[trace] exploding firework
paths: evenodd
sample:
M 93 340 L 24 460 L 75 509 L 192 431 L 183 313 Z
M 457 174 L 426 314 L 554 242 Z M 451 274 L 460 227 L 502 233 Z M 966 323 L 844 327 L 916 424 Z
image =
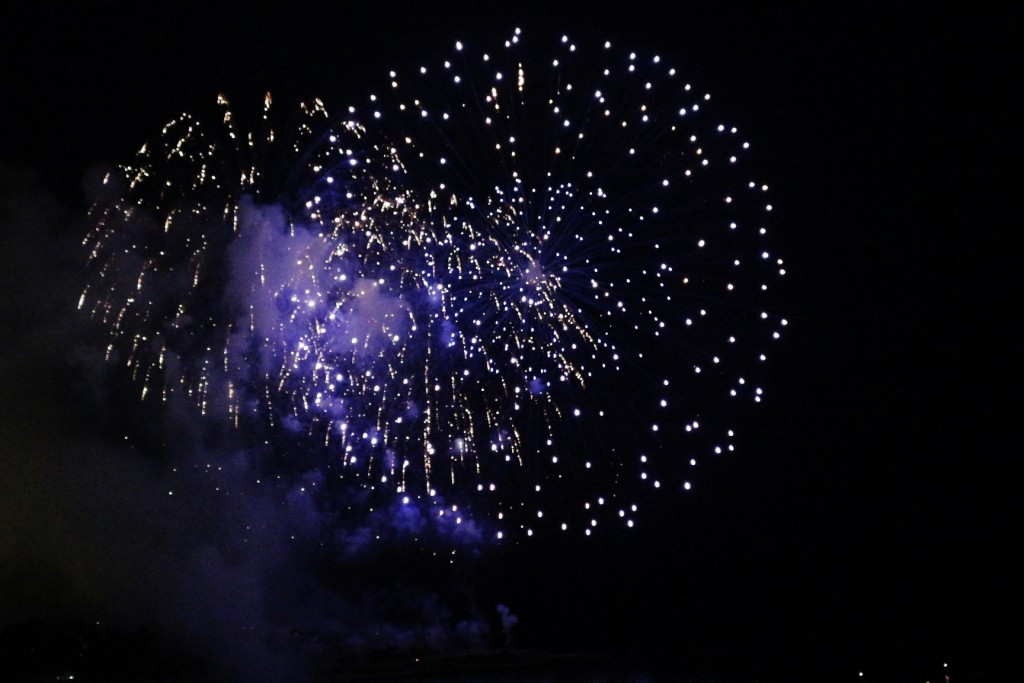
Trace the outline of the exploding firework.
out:
M 749 145 L 735 128 L 718 120 L 708 96 L 695 90 L 657 56 L 618 51 L 610 44 L 584 50 L 565 37 L 552 50 L 534 48 L 517 31 L 497 52 L 480 52 L 459 44 L 450 59 L 392 76 L 380 92 L 333 119 L 319 102 L 301 109 L 297 124 L 274 129 L 268 98 L 258 125 L 243 131 L 225 103 L 212 126 L 186 114 L 173 122 L 109 183 L 114 189 L 93 207 L 94 227 L 86 240 L 93 276 L 79 303 L 110 330 L 108 356 L 131 370 L 145 396 L 186 396 L 203 412 L 274 439 L 297 461 L 294 472 L 316 471 L 321 497 L 340 496 L 355 489 L 420 509 L 452 526 L 488 521 L 488 534 L 529 534 L 544 526 L 591 533 L 609 519 L 631 526 L 638 506 L 649 489 L 686 490 L 700 458 L 732 449 L 737 402 L 761 399 L 760 375 L 768 352 L 786 321 L 768 311 L 769 288 L 785 271 L 766 245 L 770 203 L 745 160 Z

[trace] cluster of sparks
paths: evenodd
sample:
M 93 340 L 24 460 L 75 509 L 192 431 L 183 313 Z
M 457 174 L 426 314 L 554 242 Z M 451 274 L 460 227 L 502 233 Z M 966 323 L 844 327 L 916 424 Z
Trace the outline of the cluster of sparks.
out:
M 546 526 L 592 533 L 605 518 L 632 525 L 645 489 L 690 489 L 690 471 L 703 456 L 732 450 L 734 402 L 762 399 L 757 379 L 785 320 L 766 311 L 770 287 L 785 271 L 766 246 L 767 187 L 751 178 L 743 160 L 749 146 L 734 128 L 715 119 L 708 101 L 659 60 L 602 46 L 585 53 L 564 37 L 553 52 L 529 50 L 518 29 L 496 54 L 475 52 L 458 43 L 451 59 L 391 78 L 382 91 L 333 118 L 320 101 L 302 107 L 297 123 L 277 130 L 268 94 L 258 125 L 241 128 L 224 98 L 213 124 L 187 114 L 173 121 L 108 183 L 109 191 L 92 209 L 93 227 L 85 241 L 92 275 L 79 303 L 109 331 L 108 357 L 129 369 L 145 397 L 186 397 L 204 414 L 227 418 L 237 427 L 300 442 L 321 476 L 316 480 L 380 492 L 454 523 L 489 518 L 495 535 L 525 534 Z

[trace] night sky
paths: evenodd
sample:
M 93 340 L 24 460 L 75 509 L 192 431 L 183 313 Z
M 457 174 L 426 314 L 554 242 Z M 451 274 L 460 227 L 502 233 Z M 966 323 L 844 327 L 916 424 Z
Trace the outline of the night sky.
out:
M 442 58 L 457 37 L 492 43 L 515 27 L 656 50 L 708 90 L 756 144 L 757 165 L 773 187 L 775 247 L 789 268 L 780 305 L 791 324 L 774 358 L 765 400 L 742 426 L 737 453 L 715 460 L 687 497 L 657 496 L 639 529 L 591 538 L 550 536 L 473 551 L 453 569 L 411 552 L 389 567 L 389 576 L 415 595 L 435 594 L 497 628 L 496 604 L 506 604 L 517 617 L 512 644 L 538 650 L 678 654 L 681 670 L 764 681 L 786 676 L 819 680 L 925 680 L 948 661 L 955 680 L 1010 680 L 1021 675 L 1022 548 L 1020 371 L 1016 369 L 1020 241 L 1010 179 L 1019 176 L 1011 120 L 1020 103 L 1019 83 L 1009 77 L 1020 21 L 965 11 L 747 8 L 725 2 L 665 10 L 614 3 L 536 5 L 441 3 L 406 12 L 396 3 L 253 7 L 93 2 L 69 11 L 47 3 L 9 2 L 0 9 L 0 584 L 0 625 L 101 620 L 128 629 L 141 627 L 168 639 L 207 639 L 261 618 L 260 605 L 269 584 L 305 618 L 316 601 L 301 582 L 269 581 L 266 564 L 214 554 L 246 514 L 262 514 L 264 557 L 285 558 L 289 523 L 257 503 L 242 508 L 208 501 L 200 479 L 184 484 L 188 506 L 155 498 L 166 485 L 168 458 L 148 455 L 147 444 L 124 444 L 124 422 L 162 420 L 105 381 L 76 312 L 88 191 L 100 170 L 126 160 L 167 121 L 185 110 L 208 109 L 219 92 L 254 109 L 268 90 L 284 106 L 316 96 L 338 109 L 385 81 L 389 68 Z M 367 579 L 357 566 L 344 567 L 350 578 L 309 589 L 337 593 L 355 616 L 373 611 L 353 596 Z M 261 657 L 229 641 L 228 669 Z M 224 592 L 249 596 L 225 609 Z M 175 611 L 182 600 L 209 607 Z

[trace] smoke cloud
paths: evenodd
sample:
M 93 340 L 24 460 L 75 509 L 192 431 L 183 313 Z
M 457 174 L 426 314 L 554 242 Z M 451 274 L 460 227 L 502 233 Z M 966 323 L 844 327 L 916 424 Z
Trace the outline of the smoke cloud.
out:
M 138 387 L 124 382 L 123 371 L 105 360 L 105 342 L 74 307 L 82 287 L 79 212 L 65 210 L 29 171 L 2 168 L 0 194 L 0 232 L 4 239 L 0 312 L 7 323 L 2 329 L 0 428 L 0 606 L 0 628 L 34 621 L 95 623 L 155 633 L 164 645 L 199 666 L 250 679 L 277 680 L 383 653 L 420 652 L 480 647 L 493 638 L 493 608 L 480 608 L 471 587 L 478 528 L 471 522 L 436 516 L 409 500 L 377 505 L 356 488 L 326 502 L 317 497 L 326 476 L 316 467 L 273 468 L 280 455 L 273 444 L 247 442 L 225 420 L 201 418 L 193 404 L 176 394 L 139 400 Z M 280 311 L 265 293 L 286 280 L 301 295 L 305 260 L 323 264 L 328 246 L 316 237 L 279 239 L 284 223 L 277 209 L 247 205 L 239 237 L 231 248 L 226 298 L 264 335 L 274 336 Z M 374 292 L 372 282 L 358 282 L 366 290 L 346 323 L 367 340 L 377 333 L 400 333 L 403 302 Z M 506 638 L 515 618 L 504 608 L 500 627 Z M 267 287 L 248 287 L 257 266 Z

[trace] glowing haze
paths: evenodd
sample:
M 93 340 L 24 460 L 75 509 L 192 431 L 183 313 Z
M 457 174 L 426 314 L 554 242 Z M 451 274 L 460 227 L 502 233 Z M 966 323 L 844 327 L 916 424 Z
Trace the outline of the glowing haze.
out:
M 269 94 L 255 123 L 241 124 L 223 96 L 215 116 L 180 115 L 106 183 L 85 242 L 91 276 L 79 306 L 109 330 L 108 360 L 129 370 L 144 401 L 186 398 L 206 419 L 223 420 L 279 456 L 264 469 L 332 510 L 356 492 L 368 507 L 410 506 L 442 527 L 478 537 L 519 537 L 545 528 L 590 534 L 610 523 L 632 526 L 645 497 L 655 490 L 686 491 L 701 459 L 733 449 L 738 404 L 762 399 L 762 370 L 786 321 L 770 310 L 772 287 L 785 272 L 767 240 L 771 207 L 766 188 L 749 164 L 747 139 L 714 111 L 710 96 L 693 88 L 660 58 L 603 45 L 533 44 L 518 32 L 491 51 L 458 42 L 449 57 L 406 72 L 393 72 L 369 98 L 333 117 L 319 100 L 289 120 L 272 115 Z

